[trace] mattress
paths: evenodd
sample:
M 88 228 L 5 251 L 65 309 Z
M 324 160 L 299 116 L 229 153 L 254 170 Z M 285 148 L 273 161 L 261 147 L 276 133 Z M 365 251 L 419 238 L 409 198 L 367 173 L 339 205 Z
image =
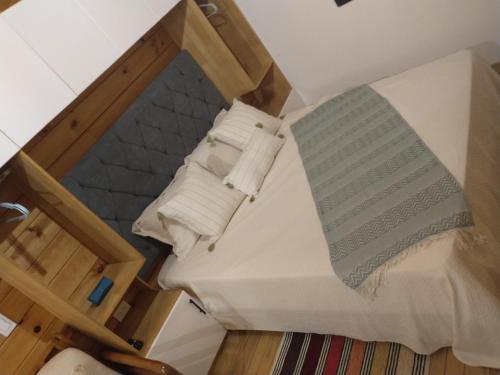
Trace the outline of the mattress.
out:
M 181 263 L 171 256 L 166 261 L 159 276 L 159 284 L 164 288 L 183 287 L 198 296 L 212 315 L 230 329 L 240 329 L 309 332 L 343 335 L 367 341 L 386 341 L 402 343 L 418 353 L 427 354 L 451 345 L 456 356 L 469 365 L 500 367 L 500 271 L 500 240 L 497 228 L 500 228 L 500 140 L 500 79 L 488 65 L 470 51 L 462 51 L 455 54 L 392 77 L 374 83 L 370 86 L 390 101 L 461 184 L 472 209 L 477 228 L 487 240 L 473 248 L 463 248 L 455 236 L 446 236 L 407 256 L 389 269 L 373 297 L 369 298 L 344 285 L 332 271 L 327 247 L 298 151 L 289 128 L 296 120 L 315 108 L 319 103 L 288 115 L 281 128 L 287 139 L 264 183 L 256 202 L 245 201 L 235 214 L 225 233 L 211 253 L 207 252 L 207 243 L 201 240 Z

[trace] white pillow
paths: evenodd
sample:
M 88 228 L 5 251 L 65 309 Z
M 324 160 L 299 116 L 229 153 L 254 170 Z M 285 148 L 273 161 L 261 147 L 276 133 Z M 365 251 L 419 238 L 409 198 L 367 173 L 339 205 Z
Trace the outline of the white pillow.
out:
M 143 212 L 139 218 L 133 223 L 132 228 L 133 233 L 141 236 L 154 238 L 159 241 L 173 246 L 173 252 L 181 261 L 194 246 L 199 238 L 198 234 L 193 232 L 186 226 L 173 220 L 164 220 L 159 218 L 157 212 L 159 207 L 174 194 L 178 186 L 182 183 L 185 173 L 186 167 L 182 166 L 177 172 L 175 177 L 167 187 L 156 200 L 151 203 Z
M 161 221 L 168 232 L 172 237 L 174 242 L 173 247 L 173 251 L 179 261 L 182 261 L 187 255 L 192 248 L 193 248 L 200 237 L 199 235 L 191 230 L 186 226 L 174 220 L 163 219 L 158 216 L 157 212 L 155 212 L 157 219 Z
M 221 178 L 225 177 L 235 165 L 241 154 L 241 151 L 234 147 L 222 142 L 208 142 L 208 137 L 205 137 L 198 145 L 194 151 L 185 158 L 185 163 L 195 162 L 199 165 Z M 227 112 L 226 110 L 222 110 L 216 117 L 214 123 L 214 128 L 220 125 Z
M 219 178 L 199 166 L 195 163 L 190 163 L 187 167 L 185 177 L 175 193 L 168 201 L 158 208 L 158 214 L 166 219 L 175 220 L 185 225 L 193 231 L 201 235 L 210 237 L 212 243 L 216 241 L 223 233 L 231 218 L 244 198 L 243 194 L 237 190 L 226 187 Z
M 229 174 L 223 179 L 224 184 L 233 187 L 246 194 L 255 197 L 260 189 L 264 179 L 272 165 L 276 155 L 284 144 L 284 138 L 282 135 L 274 136 L 258 128 L 253 134 L 250 140 L 246 146 L 239 160 Z
M 207 138 L 205 137 L 191 154 L 185 158 L 185 163 L 188 164 L 194 162 L 201 166 L 220 178 L 224 177 L 229 173 L 236 163 L 241 155 L 241 151 L 234 147 L 221 142 L 208 142 Z
M 279 128 L 282 121 L 259 110 L 234 99 L 233 104 L 231 108 L 218 126 L 208 132 L 209 140 L 218 140 L 224 142 L 237 148 L 243 150 L 257 126 L 261 127 L 270 134 L 275 134 Z

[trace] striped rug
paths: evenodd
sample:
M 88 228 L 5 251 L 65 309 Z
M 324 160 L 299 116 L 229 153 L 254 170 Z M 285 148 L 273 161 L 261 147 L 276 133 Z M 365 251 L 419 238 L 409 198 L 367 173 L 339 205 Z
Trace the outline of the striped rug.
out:
M 430 356 L 416 354 L 401 344 L 388 343 L 364 342 L 348 338 L 337 336 L 295 333 L 286 333 L 283 338 L 271 375 L 427 375 L 429 371 Z

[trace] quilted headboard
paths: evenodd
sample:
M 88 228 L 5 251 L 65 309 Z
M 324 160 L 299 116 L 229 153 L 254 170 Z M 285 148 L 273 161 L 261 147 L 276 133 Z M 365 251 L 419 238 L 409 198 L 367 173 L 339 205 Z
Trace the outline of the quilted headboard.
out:
M 165 188 L 173 178 L 177 170 L 183 163 L 184 157 L 190 154 L 211 127 L 218 112 L 226 106 L 225 100 L 187 51 L 182 51 L 136 100 L 120 118 L 63 179 L 62 184 L 146 257 L 146 262 L 141 272 L 142 277 L 151 271 L 158 256 L 169 251 L 169 247 L 155 240 L 142 238 L 131 233 L 131 225 L 142 212 Z

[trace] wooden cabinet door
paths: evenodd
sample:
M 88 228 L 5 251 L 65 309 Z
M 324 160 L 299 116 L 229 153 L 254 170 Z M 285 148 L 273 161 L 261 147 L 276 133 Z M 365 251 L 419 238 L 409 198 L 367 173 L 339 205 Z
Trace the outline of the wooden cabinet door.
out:
M 2 14 L 0 18 L 0 131 L 4 133 L 21 148 L 52 119 L 73 100 L 76 96 L 70 89 L 22 39 L 12 29 L 4 20 Z
M 112 64 L 120 55 L 118 50 L 99 27 L 80 6 L 75 0 L 23 0 L 1 14 L 9 24 L 32 48 L 68 85 L 77 95 L 84 90 Z
M 123 53 L 142 37 L 158 21 L 150 8 L 144 0 L 76 0 L 104 32 L 111 41 L 118 49 L 120 53 Z
M 148 353 L 147 358 L 158 360 L 166 363 L 175 368 L 184 375 L 207 375 L 213 362 L 227 331 L 215 320 L 198 308 L 202 304 L 192 299 L 187 293 L 182 292 Z

